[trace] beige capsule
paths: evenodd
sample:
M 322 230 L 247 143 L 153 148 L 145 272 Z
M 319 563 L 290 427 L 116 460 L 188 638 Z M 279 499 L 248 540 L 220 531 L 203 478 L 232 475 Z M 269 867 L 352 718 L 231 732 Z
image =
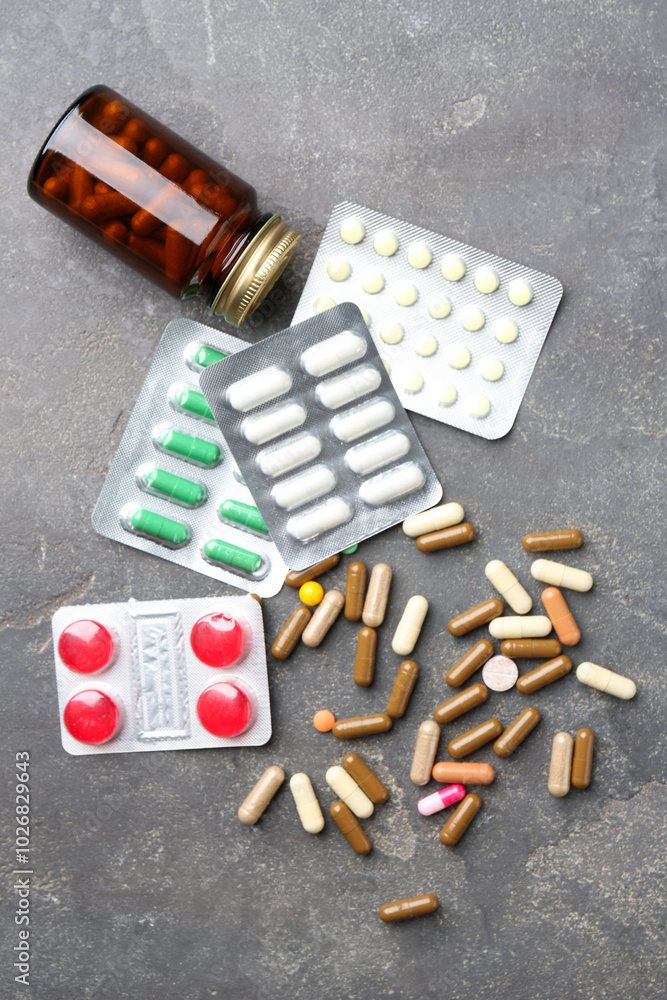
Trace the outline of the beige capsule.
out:
M 409 517 L 404 521 L 402 526 L 405 534 L 410 537 L 416 537 L 460 523 L 464 517 L 464 508 L 458 503 L 453 502 L 432 508 L 423 512 Z
M 405 713 L 419 674 L 418 664 L 413 660 L 404 660 L 399 667 L 387 705 L 386 712 L 393 718 L 401 718 Z
M 574 743 L 571 735 L 566 732 L 558 732 L 553 740 L 548 779 L 548 789 L 551 794 L 557 797 L 565 796 L 570 790 L 573 749 Z
M 344 802 L 358 818 L 368 818 L 374 813 L 374 804 L 348 772 L 339 765 L 334 765 L 327 770 L 325 780 L 336 796 Z
M 370 577 L 362 614 L 362 619 L 365 625 L 376 628 L 383 623 L 385 615 L 392 581 L 393 571 L 387 563 L 379 563 L 374 566 Z
M 410 774 L 410 778 L 413 783 L 420 786 L 428 783 L 431 777 L 431 773 L 436 755 L 440 738 L 440 726 L 432 719 L 427 719 L 419 726 Z
M 625 700 L 633 699 L 637 691 L 636 684 L 631 679 L 619 674 L 599 665 L 588 662 L 583 662 L 577 667 L 576 674 L 577 680 L 588 686 L 603 692 Z
M 398 625 L 392 641 L 392 650 L 400 656 L 407 656 L 412 652 L 418 640 L 429 606 L 427 599 L 420 595 L 414 595 L 408 601 L 401 619 Z
M 313 648 L 319 646 L 338 617 L 345 603 L 342 593 L 337 590 L 331 590 L 326 593 L 303 632 L 301 637 L 304 644 Z
M 505 563 L 500 560 L 492 560 L 485 566 L 485 574 L 487 578 L 503 598 L 518 615 L 528 614 L 532 607 L 532 599 L 525 589 Z
M 493 619 L 489 624 L 489 632 L 494 638 L 503 639 L 517 639 L 535 637 L 542 637 L 548 635 L 552 629 L 552 624 L 549 618 L 543 615 L 505 616 Z
M 324 818 L 310 779 L 305 773 L 297 773 L 292 776 L 289 784 L 303 828 L 309 833 L 318 834 L 324 827 Z
M 237 811 L 238 818 L 244 825 L 251 825 L 257 822 L 265 811 L 285 779 L 285 773 L 281 767 L 273 765 L 265 771 Z
M 563 587 L 580 592 L 586 592 L 592 588 L 594 581 L 593 577 L 589 572 L 554 561 L 539 558 L 532 563 L 530 571 L 535 580 L 557 587 Z

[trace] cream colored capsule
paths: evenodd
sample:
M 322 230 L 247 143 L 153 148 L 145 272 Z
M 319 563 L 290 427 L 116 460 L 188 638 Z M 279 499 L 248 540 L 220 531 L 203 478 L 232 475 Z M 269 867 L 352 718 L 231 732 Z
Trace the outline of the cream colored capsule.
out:
M 552 624 L 549 618 L 543 615 L 505 616 L 493 619 L 489 624 L 489 631 L 494 638 L 503 639 L 518 639 L 534 637 L 542 637 L 548 635 L 552 629 Z
M 342 766 L 336 765 L 328 769 L 325 776 L 325 780 L 336 796 L 343 801 L 358 818 L 368 818 L 374 813 L 374 804 L 348 772 Z
M 274 765 L 266 770 L 239 808 L 237 814 L 240 821 L 246 825 L 252 825 L 258 821 L 285 780 L 285 773 L 281 767 Z
M 519 615 L 527 614 L 532 609 L 532 599 L 513 573 L 502 560 L 492 560 L 485 566 L 485 575 L 494 587 L 515 612 Z
M 577 667 L 576 674 L 578 680 L 585 685 L 625 700 L 630 700 L 635 696 L 637 689 L 635 683 L 630 679 L 599 665 L 589 662 L 583 662 Z
M 429 782 L 440 738 L 440 726 L 432 719 L 426 719 L 419 727 L 416 740 L 415 749 L 410 774 L 411 781 L 418 785 L 424 785 Z
M 365 625 L 376 628 L 383 623 L 386 611 L 393 573 L 391 567 L 385 563 L 378 563 L 373 568 L 369 582 L 362 614 L 362 619 Z
M 345 603 L 345 598 L 339 590 L 331 590 L 325 594 L 323 598 L 301 636 L 303 643 L 311 648 L 319 646 L 339 615 Z
M 415 595 L 409 599 L 392 641 L 392 648 L 395 653 L 402 656 L 409 655 L 413 650 L 419 637 L 429 606 L 427 599 L 419 595 Z
M 567 794 L 570 788 L 572 759 L 574 744 L 572 736 L 566 732 L 559 732 L 555 736 L 553 741 L 548 780 L 548 789 L 551 794 L 557 797 L 561 797 Z
M 544 559 L 538 559 L 532 563 L 530 572 L 535 579 L 553 586 L 566 588 L 581 592 L 585 592 L 591 589 L 594 581 L 593 576 L 586 571 L 557 562 Z
M 309 833 L 314 834 L 319 833 L 324 827 L 324 818 L 320 806 L 309 778 L 305 773 L 297 773 L 292 776 L 289 784 L 303 828 Z
M 462 505 L 453 502 L 435 507 L 418 514 L 410 516 L 403 522 L 402 527 L 405 534 L 410 537 L 418 537 L 425 534 L 460 523 L 465 515 Z

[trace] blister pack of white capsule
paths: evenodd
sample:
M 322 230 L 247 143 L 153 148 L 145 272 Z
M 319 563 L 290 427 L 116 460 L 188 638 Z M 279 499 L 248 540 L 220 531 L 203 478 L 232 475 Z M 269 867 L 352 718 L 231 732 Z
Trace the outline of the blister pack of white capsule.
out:
M 359 305 L 401 401 L 407 409 L 488 439 L 498 439 L 510 431 L 562 295 L 563 287 L 557 278 L 347 201 L 335 206 L 293 319 L 296 324 L 345 300 Z
M 200 385 L 282 556 L 292 570 L 304 569 L 437 503 L 443 491 L 393 387 L 358 308 L 349 302 L 274 335 L 200 374 Z
M 52 626 L 62 746 L 72 755 L 264 745 L 272 733 L 262 611 L 259 602 L 247 596 L 86 605 L 60 608 L 53 617 Z
M 284 581 L 286 567 L 279 554 L 198 385 L 199 374 L 209 366 L 250 346 L 244 341 L 191 320 L 181 319 L 169 322 L 162 337 L 92 515 L 93 526 L 99 534 L 163 558 L 262 597 L 276 595 Z

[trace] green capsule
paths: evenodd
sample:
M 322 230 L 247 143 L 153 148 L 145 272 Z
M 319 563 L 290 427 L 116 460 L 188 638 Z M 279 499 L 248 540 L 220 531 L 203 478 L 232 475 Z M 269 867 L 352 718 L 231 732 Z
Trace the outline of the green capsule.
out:
M 190 532 L 187 525 L 170 519 L 151 511 L 133 506 L 121 519 L 121 523 L 126 530 L 149 537 L 155 541 L 162 542 L 171 547 L 181 547 L 190 540 Z
M 223 520 L 231 521 L 246 528 L 263 534 L 268 536 L 268 530 L 264 521 L 259 511 L 256 507 L 234 500 L 226 500 L 220 505 L 219 510 L 220 515 Z
M 201 392 L 185 387 L 180 387 L 175 390 L 173 398 L 175 402 L 180 409 L 198 418 L 204 419 L 215 422 L 215 418 L 206 401 L 205 397 Z
M 205 368 L 221 360 L 225 359 L 227 355 L 205 344 L 198 344 L 190 356 L 193 364 L 201 368 Z
M 209 559 L 246 572 L 250 574 L 256 573 L 261 567 L 263 563 L 262 557 L 254 553 L 219 539 L 213 539 L 204 544 L 203 549 L 205 556 Z
M 137 478 L 140 488 L 152 494 L 161 496 L 183 506 L 194 507 L 203 503 L 206 498 L 206 489 L 201 485 L 154 466 L 138 472 Z
M 213 466 L 220 460 L 221 454 L 220 449 L 217 445 L 199 438 L 171 429 L 167 429 L 160 434 L 159 441 L 160 446 L 167 452 L 177 455 L 185 460 L 201 466 Z

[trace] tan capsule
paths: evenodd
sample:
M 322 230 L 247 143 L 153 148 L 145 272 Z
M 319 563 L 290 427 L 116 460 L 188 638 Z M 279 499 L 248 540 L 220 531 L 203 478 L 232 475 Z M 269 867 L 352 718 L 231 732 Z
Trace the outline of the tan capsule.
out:
M 372 848 L 372 843 L 360 825 L 357 819 L 347 805 L 341 801 L 335 801 L 330 808 L 330 814 L 336 825 L 356 853 L 362 855 L 368 854 Z
M 337 565 L 340 561 L 340 554 L 335 554 L 304 570 L 300 571 L 292 571 L 288 572 L 285 578 L 286 585 L 294 589 L 299 589 L 303 583 L 312 581 Z
M 552 623 L 546 615 L 526 615 L 524 616 L 504 616 L 493 619 L 489 624 L 489 631 L 492 637 L 499 639 L 541 637 L 548 635 L 552 628 Z
M 581 592 L 586 592 L 592 588 L 594 580 L 591 574 L 586 571 L 557 562 L 544 559 L 538 559 L 532 563 L 530 571 L 534 579 L 557 587 L 563 587 Z
M 337 720 L 332 729 L 333 735 L 340 739 L 346 739 L 372 735 L 388 732 L 393 724 L 392 718 L 386 713 L 379 712 L 368 715 Z
M 548 789 L 551 794 L 557 797 L 565 796 L 569 791 L 570 787 L 573 750 L 573 740 L 571 735 L 565 731 L 556 734 L 553 740 L 548 779 Z
M 405 534 L 410 537 L 418 537 L 437 530 L 449 527 L 462 521 L 464 517 L 464 509 L 460 504 L 452 502 L 432 508 L 423 512 L 409 517 L 404 521 L 402 526 Z
M 517 690 L 524 694 L 531 694 L 568 674 L 572 669 L 572 662 L 569 657 L 562 655 L 542 664 L 520 677 L 516 684 Z
M 419 896 L 397 900 L 382 905 L 379 910 L 380 919 L 385 922 L 396 922 L 422 915 L 433 913 L 438 910 L 438 899 L 434 894 L 428 893 Z
M 455 846 L 467 830 L 482 805 L 482 799 L 475 793 L 468 793 L 458 805 L 456 809 L 439 833 L 439 841 L 446 846 Z
M 494 742 L 493 749 L 498 757 L 509 757 L 528 736 L 541 720 L 541 713 L 535 707 L 528 707 L 522 711 L 504 731 L 498 739 Z
M 581 633 L 575 620 L 560 590 L 555 587 L 549 587 L 542 591 L 541 599 L 548 616 L 561 643 L 566 646 L 574 646 L 581 640 Z
M 445 783 L 460 783 L 466 785 L 487 785 L 493 782 L 495 778 L 495 770 L 491 764 L 472 762 L 455 762 L 445 761 L 434 764 L 432 775 L 433 780 Z
M 494 645 L 490 640 L 484 639 L 479 641 L 464 654 L 445 674 L 445 682 L 452 687 L 459 687 L 494 654 Z
M 547 659 L 557 657 L 562 651 L 561 645 L 557 640 L 549 639 L 518 639 L 516 640 L 505 640 L 501 642 L 501 654 L 514 659 L 521 658 L 530 658 Z
M 418 664 L 413 660 L 405 660 L 399 667 L 386 708 L 387 714 L 394 718 L 401 718 L 405 713 L 419 674 Z
M 626 700 L 632 699 L 637 692 L 636 684 L 630 679 L 599 665 L 588 662 L 583 662 L 577 667 L 576 676 L 578 681 L 590 687 Z
M 325 780 L 336 796 L 343 800 L 348 807 L 359 818 L 368 818 L 374 813 L 374 804 L 348 772 L 339 765 L 334 765 L 327 770 Z
M 389 799 L 389 792 L 381 781 L 358 754 L 351 752 L 344 755 L 342 763 L 344 767 L 374 804 L 383 804 Z
M 258 821 L 285 780 L 285 773 L 279 766 L 273 765 L 267 769 L 239 808 L 237 814 L 240 821 L 246 825 L 252 825 Z
M 379 563 L 373 567 L 363 608 L 362 617 L 364 624 L 376 628 L 383 623 L 386 611 L 393 575 L 391 567 L 385 563 Z
M 589 785 L 591 780 L 595 737 L 593 732 L 588 728 L 581 728 L 575 734 L 571 781 L 572 785 L 579 789 L 586 789 Z
M 324 818 L 310 779 L 305 773 L 297 773 L 292 776 L 289 784 L 303 828 L 309 833 L 314 834 L 319 833 L 324 827 Z
M 361 562 L 352 562 L 348 568 L 346 582 L 344 615 L 347 620 L 355 622 L 361 619 L 364 603 L 366 590 L 367 572 L 366 566 Z
M 503 602 L 496 597 L 483 602 L 452 618 L 448 624 L 448 631 L 455 636 L 461 636 L 501 615 L 504 608 Z
M 451 740 L 447 748 L 449 754 L 456 759 L 466 756 L 498 737 L 503 731 L 503 724 L 497 718 L 490 718 L 472 729 Z
M 483 683 L 476 683 L 460 692 L 436 708 L 434 712 L 434 719 L 442 725 L 450 722 L 485 702 L 490 694 L 488 689 Z
M 395 653 L 402 656 L 409 655 L 413 650 L 419 637 L 429 606 L 427 599 L 420 595 L 415 595 L 408 600 L 401 619 L 398 625 L 392 641 L 392 648 Z
M 416 546 L 419 551 L 428 553 L 467 544 L 475 539 L 475 530 L 472 524 L 466 522 L 422 535 L 416 539 Z
M 419 785 L 425 785 L 429 782 L 440 738 L 440 727 L 433 719 L 427 719 L 419 726 L 410 774 L 410 778 L 413 783 Z
M 365 625 L 359 630 L 354 663 L 354 681 L 358 686 L 367 687 L 372 683 L 374 675 L 377 640 L 377 634 L 376 630 Z
M 302 635 L 302 640 L 308 647 L 315 647 L 319 646 L 338 617 L 344 605 L 344 596 L 337 590 L 331 590 L 326 593 L 314 613 L 311 620 L 306 627 Z
M 532 599 L 513 573 L 502 560 L 492 560 L 485 566 L 485 574 L 487 578 L 504 599 L 517 614 L 522 615 L 528 613 L 532 607 Z
M 582 533 L 576 529 L 568 529 L 526 534 L 522 540 L 522 546 L 528 551 L 541 551 L 575 549 L 581 547 L 584 541 Z
M 313 613 L 304 604 L 295 608 L 271 646 L 271 653 L 274 658 L 281 660 L 287 659 L 294 650 L 304 630 L 310 621 Z

